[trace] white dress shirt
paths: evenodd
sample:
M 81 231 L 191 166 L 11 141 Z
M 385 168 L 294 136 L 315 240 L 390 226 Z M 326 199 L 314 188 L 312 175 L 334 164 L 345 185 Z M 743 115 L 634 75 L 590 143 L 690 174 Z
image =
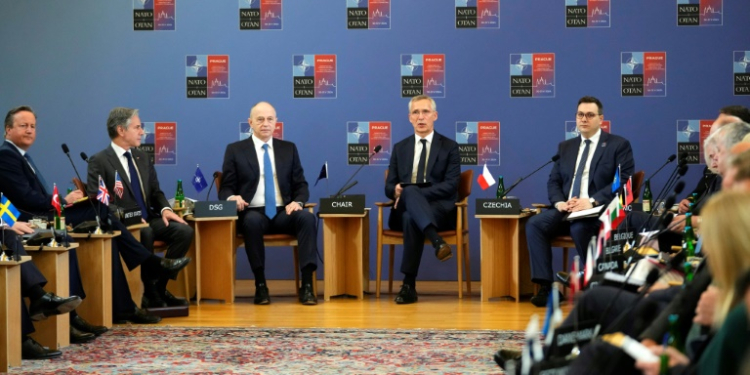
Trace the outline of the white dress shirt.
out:
M 265 182 L 264 159 L 265 151 L 262 146 L 266 143 L 253 136 L 251 138 L 253 142 L 258 162 L 260 174 L 257 188 L 255 194 L 249 203 L 249 207 L 265 207 Z M 276 206 L 283 206 L 283 201 L 280 192 L 277 175 L 276 176 L 275 160 L 273 142 L 273 137 L 268 142 L 268 152 L 273 170 L 273 174 L 276 197 Z
M 411 178 L 411 183 L 417 183 L 417 172 L 423 145 L 422 147 L 421 139 L 427 139 L 426 148 L 426 156 L 427 160 L 425 161 L 425 178 L 425 182 L 428 169 L 427 162 L 429 160 L 429 156 L 434 135 L 434 131 L 427 136 L 423 138 L 415 134 L 415 141 L 414 158 L 412 171 Z

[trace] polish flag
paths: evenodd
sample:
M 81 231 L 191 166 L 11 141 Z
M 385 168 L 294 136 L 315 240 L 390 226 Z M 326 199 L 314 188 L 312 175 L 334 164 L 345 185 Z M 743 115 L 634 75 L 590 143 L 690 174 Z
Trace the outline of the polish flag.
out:
M 483 191 L 490 187 L 494 185 L 496 182 L 491 174 L 488 169 L 486 163 L 484 165 L 483 172 L 478 178 L 478 182 Z

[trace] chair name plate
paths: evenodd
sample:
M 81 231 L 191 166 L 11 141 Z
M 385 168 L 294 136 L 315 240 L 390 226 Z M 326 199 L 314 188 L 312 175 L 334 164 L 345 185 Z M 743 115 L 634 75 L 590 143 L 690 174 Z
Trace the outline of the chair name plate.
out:
M 343 195 L 345 196 L 330 198 L 321 198 L 320 201 L 319 212 L 322 214 L 363 214 L 365 211 L 365 195 Z

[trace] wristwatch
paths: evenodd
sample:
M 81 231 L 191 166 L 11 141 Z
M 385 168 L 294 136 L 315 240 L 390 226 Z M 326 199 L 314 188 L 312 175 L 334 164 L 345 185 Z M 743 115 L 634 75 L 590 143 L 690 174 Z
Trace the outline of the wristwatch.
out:
M 592 197 L 590 197 L 589 200 L 590 204 L 591 202 L 592 207 L 595 207 L 597 204 L 596 200 Z

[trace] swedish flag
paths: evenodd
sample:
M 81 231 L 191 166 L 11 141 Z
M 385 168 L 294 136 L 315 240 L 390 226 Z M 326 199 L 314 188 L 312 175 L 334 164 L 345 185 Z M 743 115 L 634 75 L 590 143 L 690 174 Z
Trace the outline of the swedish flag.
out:
M 18 219 L 20 215 L 20 211 L 16 208 L 13 205 L 7 197 L 3 196 L 0 202 L 0 217 L 4 223 L 9 226 L 13 226 Z

